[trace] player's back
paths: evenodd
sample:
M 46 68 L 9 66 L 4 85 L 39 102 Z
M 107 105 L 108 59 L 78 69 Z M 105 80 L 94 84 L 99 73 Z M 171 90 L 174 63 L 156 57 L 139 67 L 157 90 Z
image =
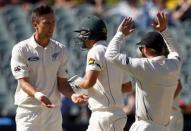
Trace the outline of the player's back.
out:
M 140 76 L 137 81 L 137 85 L 138 87 L 136 92 L 137 106 L 137 116 L 141 117 L 141 118 L 153 121 L 159 124 L 166 125 L 168 124 L 171 111 L 171 110 L 173 99 L 174 94 L 177 84 L 179 70 L 176 64 L 172 64 L 175 62 L 173 60 L 167 59 L 163 57 L 159 57 L 156 59 L 146 60 L 143 65 L 144 69 L 144 76 Z

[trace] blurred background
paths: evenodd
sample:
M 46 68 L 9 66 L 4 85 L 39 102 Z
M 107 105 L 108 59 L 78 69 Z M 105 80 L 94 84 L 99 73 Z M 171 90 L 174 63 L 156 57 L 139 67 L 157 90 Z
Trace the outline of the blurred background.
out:
M 135 31 L 126 41 L 126 44 L 123 45 L 122 51 L 127 53 L 131 56 L 136 56 L 136 47 L 135 43 L 139 42 L 141 37 L 148 31 L 152 30 L 151 26 L 150 26 L 158 10 L 165 10 L 168 15 L 169 27 L 177 43 L 181 49 L 184 57 L 184 59 L 180 77 L 183 88 L 179 102 L 179 104 L 184 114 L 184 131 L 191 131 L 191 53 L 191 0 L 0 0 L 0 76 L 0 131 L 15 131 L 15 123 L 14 119 L 15 115 L 14 94 L 16 87 L 17 81 L 15 81 L 11 73 L 10 66 L 10 60 L 12 47 L 17 43 L 31 36 L 33 32 L 31 25 L 31 11 L 37 6 L 43 3 L 49 4 L 54 8 L 56 19 L 56 26 L 54 36 L 53 38 L 64 44 L 68 49 L 70 54 L 69 59 L 70 57 L 68 72 L 70 76 L 77 74 L 83 77 L 87 51 L 83 51 L 74 43 L 73 39 L 75 35 L 73 32 L 79 25 L 80 21 L 89 15 L 96 15 L 102 18 L 107 25 L 108 33 L 108 43 L 115 33 L 118 26 L 124 17 L 129 16 L 133 17 L 134 21 Z M 87 127 L 89 118 L 91 113 L 88 109 L 86 104 L 82 105 L 75 105 L 68 99 L 63 96 L 62 102 L 63 126 L 63 131 L 84 131 Z M 134 93 L 124 94 L 124 101 L 125 105 L 124 109 L 128 116 L 128 120 L 125 131 L 127 131 L 134 120 Z

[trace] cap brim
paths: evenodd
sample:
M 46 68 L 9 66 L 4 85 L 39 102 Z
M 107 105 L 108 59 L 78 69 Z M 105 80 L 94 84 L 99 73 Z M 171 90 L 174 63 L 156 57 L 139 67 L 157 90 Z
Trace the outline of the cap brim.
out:
M 80 30 L 74 30 L 74 32 L 80 33 L 82 31 Z
M 136 43 L 136 45 L 143 45 L 141 44 L 143 43 L 140 42 Z

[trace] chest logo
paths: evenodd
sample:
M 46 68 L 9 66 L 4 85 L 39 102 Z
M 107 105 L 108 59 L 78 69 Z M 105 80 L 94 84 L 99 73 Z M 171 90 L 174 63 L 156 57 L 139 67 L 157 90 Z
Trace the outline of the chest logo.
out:
M 52 59 L 53 61 L 57 59 L 57 58 L 60 53 L 58 52 L 53 54 L 52 55 Z
M 38 61 L 39 59 L 39 57 L 35 56 L 31 56 L 33 57 L 29 57 L 28 60 L 29 61 Z
M 21 66 L 18 66 L 14 68 L 15 73 L 16 72 L 19 72 L 21 70 Z

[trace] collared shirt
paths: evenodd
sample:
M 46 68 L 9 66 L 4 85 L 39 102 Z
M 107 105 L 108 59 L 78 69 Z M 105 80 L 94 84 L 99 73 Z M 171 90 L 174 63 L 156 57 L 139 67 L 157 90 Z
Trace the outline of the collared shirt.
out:
M 34 35 L 30 38 L 20 42 L 14 46 L 12 51 L 11 66 L 12 72 L 15 79 L 25 78 L 25 77 L 29 78 L 29 83 L 35 88 L 39 91 L 47 95 L 53 104 L 60 105 L 60 94 L 57 88 L 57 77 L 66 78 L 67 76 L 66 69 L 68 57 L 67 51 L 65 47 L 60 43 L 56 41 L 51 39 L 47 46 L 45 47 L 44 48 L 37 43 L 35 42 Z M 23 90 L 20 86 L 19 81 L 18 83 L 15 95 L 15 104 L 19 106 L 34 107 L 38 106 L 41 104 L 37 100 L 29 96 Z
M 158 124 L 164 125 L 168 124 L 170 116 L 173 100 L 174 94 L 177 86 L 177 82 L 179 77 L 181 65 L 181 58 L 178 51 L 173 44 L 172 39 L 170 35 L 167 31 L 161 33 L 163 37 L 166 41 L 167 46 L 170 52 L 167 58 L 160 56 L 152 58 L 133 58 L 129 57 L 125 54 L 120 54 L 120 43 L 123 41 L 124 37 L 121 32 L 117 33 L 111 41 L 106 52 L 105 57 L 109 60 L 117 65 L 125 71 L 132 75 L 136 80 L 136 116 L 137 116 L 145 120 L 149 120 L 157 123 Z
M 116 67 L 105 59 L 104 54 L 105 56 L 106 46 L 105 47 L 106 43 L 105 41 L 98 41 L 89 51 L 87 56 L 87 60 L 86 71 L 92 71 L 90 70 L 100 71 L 100 73 L 95 84 L 92 88 L 88 89 L 88 94 L 89 98 L 88 102 L 89 104 L 89 108 L 92 110 L 96 110 L 108 108 L 113 107 L 122 107 L 123 105 L 122 85 L 124 83 L 126 83 L 130 81 L 129 77 L 119 68 Z

